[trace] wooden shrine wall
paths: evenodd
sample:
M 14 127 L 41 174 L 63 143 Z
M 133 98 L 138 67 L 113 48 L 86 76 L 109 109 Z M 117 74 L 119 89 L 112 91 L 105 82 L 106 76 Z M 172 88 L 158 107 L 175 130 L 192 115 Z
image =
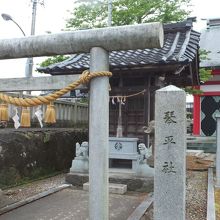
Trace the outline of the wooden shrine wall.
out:
M 122 105 L 122 116 L 123 136 L 126 137 L 136 137 L 140 139 L 140 142 L 144 142 L 144 138 L 146 135 L 143 130 L 143 126 L 146 126 L 144 118 L 144 95 L 139 95 L 141 96 L 138 96 L 127 99 L 124 105 Z M 116 136 L 117 125 L 118 121 L 118 113 L 119 105 L 116 101 L 113 105 L 111 101 L 110 104 L 110 132 L 110 136 Z

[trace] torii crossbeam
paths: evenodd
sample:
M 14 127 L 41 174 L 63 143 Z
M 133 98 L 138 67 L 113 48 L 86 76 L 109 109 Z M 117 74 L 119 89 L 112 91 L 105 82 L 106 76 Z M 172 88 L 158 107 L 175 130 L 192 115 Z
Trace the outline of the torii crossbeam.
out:
M 84 52 L 90 52 L 90 72 L 104 71 L 108 71 L 109 67 L 109 59 L 108 52 L 115 50 L 146 49 L 144 48 L 159 48 L 163 46 L 163 28 L 161 23 L 150 23 L 149 24 L 133 25 L 86 30 L 38 36 L 10 39 L 4 39 L 0 40 L 0 59 L 9 59 L 31 57 L 45 56 L 63 54 L 70 54 Z M 108 77 L 98 77 L 91 80 L 90 85 L 89 118 L 89 178 L 90 184 L 89 215 L 90 220 L 107 220 L 109 217 L 108 208 L 108 158 L 109 118 L 109 81 Z M 23 90 L 27 90 L 27 82 L 23 85 Z M 8 91 L 13 91 L 13 88 L 8 87 Z M 3 91 L 7 91 L 6 87 Z M 1 84 L 0 87 L 1 92 Z

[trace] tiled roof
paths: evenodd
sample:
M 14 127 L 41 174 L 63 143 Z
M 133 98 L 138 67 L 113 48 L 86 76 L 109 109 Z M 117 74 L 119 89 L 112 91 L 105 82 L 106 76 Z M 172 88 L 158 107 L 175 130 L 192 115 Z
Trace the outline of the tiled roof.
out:
M 192 30 L 192 20 L 185 20 L 187 21 L 170 24 L 164 24 L 164 46 L 160 49 L 155 48 L 153 49 L 143 49 L 123 51 L 114 51 L 110 52 L 110 68 L 112 72 L 115 69 L 121 69 L 140 68 L 145 66 L 161 64 L 172 64 L 181 63 L 186 64 L 192 62 L 197 54 L 199 46 L 199 42 L 200 34 L 197 32 Z M 89 63 L 90 55 L 86 53 L 82 53 L 80 54 L 74 54 L 68 59 L 62 62 L 51 65 L 47 67 L 42 68 L 38 68 L 38 71 L 54 75 L 59 74 L 69 73 L 73 74 L 89 68 Z

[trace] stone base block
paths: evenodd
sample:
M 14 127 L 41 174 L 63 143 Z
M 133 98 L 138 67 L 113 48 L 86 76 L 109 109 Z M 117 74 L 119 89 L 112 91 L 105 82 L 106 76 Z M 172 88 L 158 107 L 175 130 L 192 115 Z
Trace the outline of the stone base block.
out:
M 119 184 L 109 183 L 109 192 L 115 194 L 121 194 L 121 195 L 126 193 L 127 191 L 127 185 L 123 184 Z M 83 190 L 88 191 L 89 191 L 89 182 L 85 183 L 83 185 Z
M 67 174 L 65 179 L 67 183 L 69 183 L 73 185 L 73 186 L 82 187 L 84 183 L 85 183 L 89 181 L 89 175 L 87 174 L 79 173 L 75 173 L 71 172 Z
M 146 177 L 154 177 L 154 168 L 150 167 L 148 164 L 144 163 L 145 164 L 139 164 L 138 168 L 137 166 L 136 174 L 137 176 Z
M 154 156 L 150 156 L 147 160 L 147 164 L 151 167 L 154 168 Z
M 109 174 L 109 183 L 114 183 L 127 185 L 127 190 L 130 191 L 149 192 L 153 192 L 153 188 L 154 178 L 152 177 L 138 177 L 128 173 L 129 174 L 123 173 L 113 173 Z M 89 182 L 89 176 L 88 174 L 78 173 L 68 173 L 66 176 L 66 182 L 71 184 L 75 186 L 82 187 L 84 183 Z
M 89 162 L 87 158 L 83 159 L 81 159 L 75 158 L 72 162 L 72 167 L 70 168 L 70 172 L 77 172 L 84 173 L 88 173 L 89 169 Z

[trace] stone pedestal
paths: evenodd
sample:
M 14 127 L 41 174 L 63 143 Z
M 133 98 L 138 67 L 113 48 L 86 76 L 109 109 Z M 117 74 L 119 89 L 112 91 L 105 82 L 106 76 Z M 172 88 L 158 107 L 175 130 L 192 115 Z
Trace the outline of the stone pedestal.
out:
M 138 177 L 130 173 L 118 172 L 110 172 L 109 175 L 109 183 L 112 183 L 123 184 L 127 185 L 127 190 L 130 191 L 135 191 L 147 193 L 149 192 L 153 192 L 153 186 L 154 184 L 153 177 Z M 89 178 L 88 174 L 84 173 L 68 173 L 65 178 L 66 182 L 71 184 L 74 186 L 78 187 L 82 187 L 84 183 L 89 182 Z
M 113 137 L 109 137 L 109 159 L 113 159 L 130 160 L 132 164 L 132 170 L 135 174 L 136 173 L 138 164 L 138 160 L 139 156 L 137 150 L 137 144 L 138 138 L 127 138 L 125 137 L 121 138 Z
M 142 177 L 154 177 L 154 168 L 150 167 L 147 163 L 145 159 L 145 163 L 143 163 L 139 164 L 136 172 L 136 175 Z
M 147 160 L 147 164 L 151 167 L 153 168 L 154 166 L 154 155 L 150 156 Z
M 70 172 L 88 173 L 89 171 L 89 162 L 88 158 L 85 158 L 81 157 L 83 158 L 78 157 L 80 158 L 75 158 L 72 162 L 72 167 L 71 165 Z

